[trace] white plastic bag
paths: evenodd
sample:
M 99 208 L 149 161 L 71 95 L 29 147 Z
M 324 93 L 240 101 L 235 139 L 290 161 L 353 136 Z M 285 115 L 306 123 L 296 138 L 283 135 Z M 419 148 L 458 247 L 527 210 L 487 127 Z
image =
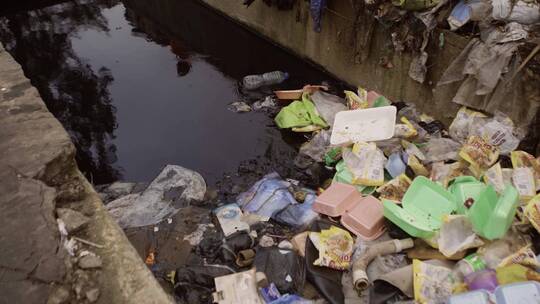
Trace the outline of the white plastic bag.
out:
M 311 99 L 320 115 L 328 124 L 328 125 L 333 126 L 335 115 L 339 112 L 348 110 L 343 99 L 337 96 L 320 91 L 316 91 L 311 95 Z
M 466 141 L 469 136 L 470 125 L 475 117 L 487 117 L 483 113 L 472 110 L 465 107 L 461 107 L 449 128 L 449 133 L 452 138 L 462 143 Z
M 460 149 L 461 144 L 449 138 L 431 138 L 421 150 L 425 156 L 425 162 L 430 163 L 442 161 L 454 160 L 458 160 L 458 153 Z
M 476 135 L 485 139 L 490 145 L 498 146 L 501 154 L 508 154 L 516 149 L 520 142 L 522 136 L 515 127 L 511 119 L 503 113 L 497 112 L 493 118 L 473 118 L 473 122 L 469 125 L 469 135 Z
M 474 248 L 482 246 L 485 243 L 475 234 L 471 223 L 465 215 L 448 215 L 443 218 L 443 223 L 440 230 L 438 241 L 439 251 L 447 257 L 450 257 L 459 252 L 470 248 Z

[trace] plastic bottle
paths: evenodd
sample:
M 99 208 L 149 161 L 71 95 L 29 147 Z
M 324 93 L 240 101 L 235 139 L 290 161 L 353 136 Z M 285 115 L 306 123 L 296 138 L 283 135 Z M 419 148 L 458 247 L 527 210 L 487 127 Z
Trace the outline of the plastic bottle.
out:
M 453 272 L 456 276 L 462 280 L 466 276 L 471 274 L 477 271 L 482 270 L 486 268 L 486 264 L 483 258 L 479 254 L 474 253 L 466 257 L 458 262 L 454 267 Z
M 289 78 L 289 74 L 284 72 L 278 71 L 271 72 L 265 73 L 261 75 L 249 75 L 243 78 L 243 86 L 248 90 L 254 90 L 263 86 L 278 84 Z

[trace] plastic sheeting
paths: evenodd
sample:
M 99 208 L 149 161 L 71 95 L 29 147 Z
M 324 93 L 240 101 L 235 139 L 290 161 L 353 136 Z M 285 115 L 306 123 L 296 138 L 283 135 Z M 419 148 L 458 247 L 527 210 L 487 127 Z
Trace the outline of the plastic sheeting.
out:
M 193 201 L 202 201 L 206 192 L 206 185 L 202 176 L 197 172 L 175 165 L 167 165 L 161 172 L 140 195 L 136 194 L 122 197 L 108 204 L 107 209 L 111 215 L 119 224 L 122 228 L 139 227 L 157 224 L 165 218 L 170 217 L 177 213 L 181 208 L 186 206 Z
M 271 218 L 296 228 L 299 228 L 309 224 L 318 217 L 318 214 L 311 210 L 311 206 L 316 198 L 315 192 L 306 190 L 306 197 L 304 203 L 301 204 L 296 201 L 293 195 L 289 190 L 291 183 L 282 179 L 277 173 L 273 172 L 265 176 L 257 182 L 247 191 L 240 194 L 237 198 L 237 204 L 245 211 L 266 217 Z

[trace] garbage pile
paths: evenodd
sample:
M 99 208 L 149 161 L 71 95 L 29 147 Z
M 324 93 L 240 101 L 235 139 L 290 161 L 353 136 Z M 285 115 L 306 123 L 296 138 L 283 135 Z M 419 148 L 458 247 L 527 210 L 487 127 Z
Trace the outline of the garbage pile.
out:
M 321 163 L 334 172 L 334 178 L 319 185 L 319 189 L 308 189 L 299 182 L 270 172 L 235 199 L 213 210 L 214 225 L 221 229 L 217 234 L 205 236 L 196 249 L 206 263 L 201 266 L 185 266 L 176 270 L 173 280 L 177 296 L 190 303 L 414 303 L 515 303 L 517 298 L 524 303 L 538 303 L 540 299 L 540 262 L 537 257 L 540 247 L 540 159 L 518 148 L 524 134 L 505 114 L 488 115 L 463 106 L 447 130 L 440 121 L 417 110 L 413 104 L 394 103 L 374 91 L 344 91 L 344 98 L 327 93 L 325 86 L 307 86 L 302 90 L 276 92 L 282 107 L 274 119 L 277 127 L 309 135 L 310 139 L 299 150 L 297 164 L 300 168 L 307 162 Z
M 540 50 L 540 4 L 538 0 L 424 0 L 350 0 L 350 11 L 346 13 L 347 18 L 332 9 L 331 0 L 309 0 L 309 9 L 313 22 L 313 29 L 320 33 L 323 14 L 331 13 L 341 19 L 350 18 L 353 37 L 361 37 L 360 53 L 354 62 L 361 63 L 368 58 L 376 26 L 383 28 L 386 36 L 385 48 L 380 52 L 387 52 L 386 45 L 389 45 L 394 54 L 410 53 L 412 58 L 408 72 L 409 77 L 421 84 L 435 82 L 435 93 L 440 99 L 447 100 L 493 114 L 496 110 L 505 112 L 514 120 L 520 119 L 519 124 L 528 125 L 533 120 L 539 103 L 523 96 L 523 86 L 520 82 L 524 69 Z M 442 76 L 431 80 L 427 77 L 430 66 L 434 65 L 430 60 L 436 53 L 437 49 L 447 48 L 447 37 L 454 33 L 466 37 L 469 41 L 458 56 L 446 67 Z M 389 55 L 380 57 L 380 65 L 387 69 L 394 68 Z M 532 108 L 532 112 L 519 110 Z

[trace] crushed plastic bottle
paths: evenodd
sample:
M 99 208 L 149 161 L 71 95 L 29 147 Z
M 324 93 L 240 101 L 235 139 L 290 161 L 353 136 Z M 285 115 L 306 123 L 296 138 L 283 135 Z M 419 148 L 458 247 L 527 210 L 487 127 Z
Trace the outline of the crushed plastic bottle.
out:
M 248 75 L 243 78 L 243 85 L 245 89 L 250 90 L 254 90 L 259 88 L 263 86 L 267 86 L 281 83 L 282 82 L 289 78 L 289 74 L 285 72 L 278 71 L 274 71 L 258 75 Z

